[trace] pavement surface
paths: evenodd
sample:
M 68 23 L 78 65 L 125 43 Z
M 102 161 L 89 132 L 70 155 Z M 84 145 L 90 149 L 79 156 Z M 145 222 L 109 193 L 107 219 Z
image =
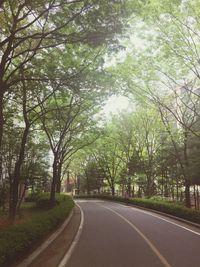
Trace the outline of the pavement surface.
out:
M 69 267 L 163 267 L 200 267 L 200 229 L 194 227 L 178 221 L 150 212 L 112 202 L 97 200 L 77 200 L 84 214 L 84 218 L 83 229 L 77 244 L 74 249 L 71 256 L 65 266 Z M 41 264 L 33 266 L 53 266 Z

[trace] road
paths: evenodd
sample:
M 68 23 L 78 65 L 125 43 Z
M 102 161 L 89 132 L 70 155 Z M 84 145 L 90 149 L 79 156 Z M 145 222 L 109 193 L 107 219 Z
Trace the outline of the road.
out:
M 78 200 L 77 202 L 80 206 L 83 212 L 84 216 L 83 228 L 78 241 L 69 259 L 65 265 L 67 267 L 164 267 L 200 267 L 200 230 L 188 225 L 157 214 L 112 202 L 97 200 Z

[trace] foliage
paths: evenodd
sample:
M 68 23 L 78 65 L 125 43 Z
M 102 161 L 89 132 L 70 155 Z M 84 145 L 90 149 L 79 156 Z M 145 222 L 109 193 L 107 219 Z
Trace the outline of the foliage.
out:
M 49 147 L 53 152 L 54 157 L 53 172 L 53 177 L 51 185 L 51 199 L 55 201 L 55 191 L 60 191 L 61 175 L 63 162 L 70 159 L 71 155 L 83 146 L 93 141 L 87 133 L 94 128 L 94 123 L 91 117 L 97 112 L 104 88 L 109 84 L 106 73 L 103 69 L 105 51 L 108 47 L 112 50 L 118 50 L 118 40 L 117 35 L 122 33 L 122 30 L 126 24 L 126 18 L 131 12 L 131 6 L 129 1 L 112 1 L 102 0 L 100 4 L 96 0 L 82 1 L 47 1 L 39 0 L 34 2 L 22 0 L 19 4 L 6 0 L 0 2 L 1 16 L 0 20 L 1 28 L 0 53 L 2 57 L 0 65 L 0 178 L 9 183 L 10 191 L 10 217 L 14 220 L 17 207 L 20 203 L 18 188 L 22 182 L 27 186 L 31 184 L 33 192 L 36 188 L 41 190 L 45 188 L 48 182 L 48 166 Z M 39 146 L 43 153 L 43 158 L 38 150 Z M 43 131 L 47 134 L 47 138 L 43 138 Z M 54 139 L 54 149 L 52 144 Z

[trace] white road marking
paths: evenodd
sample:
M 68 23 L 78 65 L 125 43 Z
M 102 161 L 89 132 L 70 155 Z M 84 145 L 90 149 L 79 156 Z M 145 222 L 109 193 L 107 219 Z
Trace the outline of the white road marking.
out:
M 92 200 L 88 199 L 90 200 L 76 200 L 76 203 L 83 203 L 88 202 L 86 203 L 90 202 L 94 203 L 105 202 L 104 200 L 98 200 L 90 199 Z
M 80 208 L 81 214 L 81 221 L 79 227 L 79 228 L 75 237 L 69 249 L 59 264 L 58 267 L 66 267 L 69 260 L 76 246 L 79 241 L 82 231 L 84 223 L 84 214 L 81 207 L 76 203 L 76 205 Z
M 123 216 L 119 213 L 114 210 L 103 205 L 100 205 L 107 209 L 111 211 L 121 218 L 122 219 L 137 232 L 148 245 L 151 249 L 156 255 L 165 267 L 171 267 L 171 266 L 168 262 L 164 257 L 153 244 L 137 227 Z
M 127 208 L 130 208 L 142 213 L 144 213 L 151 216 L 159 219 L 174 225 L 178 227 L 188 231 L 196 235 L 200 236 L 200 233 L 190 229 L 186 227 L 174 222 L 159 216 L 160 215 L 157 215 L 150 212 L 152 211 L 145 211 L 135 207 L 127 206 Z M 123 206 L 125 205 L 121 204 L 119 204 Z

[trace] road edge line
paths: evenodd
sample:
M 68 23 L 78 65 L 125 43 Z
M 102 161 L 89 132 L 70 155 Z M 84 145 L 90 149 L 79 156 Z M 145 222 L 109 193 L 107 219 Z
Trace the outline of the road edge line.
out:
M 179 222 L 181 222 L 187 224 L 187 220 L 186 222 L 181 220 L 177 220 L 177 223 L 166 219 L 169 218 L 174 220 L 176 221 L 176 218 L 178 217 L 172 216 L 166 216 L 165 213 L 159 212 L 154 212 L 154 210 L 150 209 L 137 208 L 139 207 L 137 206 L 129 205 L 128 207 L 132 208 L 130 209 L 135 209 L 142 213 L 144 213 L 150 216 L 157 218 L 170 224 L 174 225 L 178 227 L 194 234 L 200 236 L 200 233 L 193 230 L 189 228 L 188 228 L 190 226 L 196 227 L 193 225 L 188 224 L 188 225 L 188 227 L 184 226 L 179 224 L 178 223 Z M 119 205 L 125 206 L 125 204 L 120 203 Z M 158 216 L 159 215 L 164 216 L 162 217 Z M 114 202 L 112 203 L 116 203 L 118 202 Z M 167 218 L 164 218 L 164 217 L 168 217 Z
M 139 206 L 138 205 L 130 204 L 129 206 L 133 208 L 139 208 L 137 209 L 143 210 L 149 212 L 155 213 L 160 215 L 163 216 L 179 221 L 189 225 L 190 226 L 195 227 L 200 229 L 200 224 L 184 219 L 180 217 L 179 217 L 166 213 L 156 210 L 152 209 Z
M 79 240 L 83 229 L 84 221 L 84 214 L 82 209 L 76 202 L 76 206 L 78 206 L 81 212 L 81 221 L 77 232 L 73 241 L 72 242 L 70 247 L 60 262 L 58 266 L 59 267 L 66 267 L 69 260 Z

